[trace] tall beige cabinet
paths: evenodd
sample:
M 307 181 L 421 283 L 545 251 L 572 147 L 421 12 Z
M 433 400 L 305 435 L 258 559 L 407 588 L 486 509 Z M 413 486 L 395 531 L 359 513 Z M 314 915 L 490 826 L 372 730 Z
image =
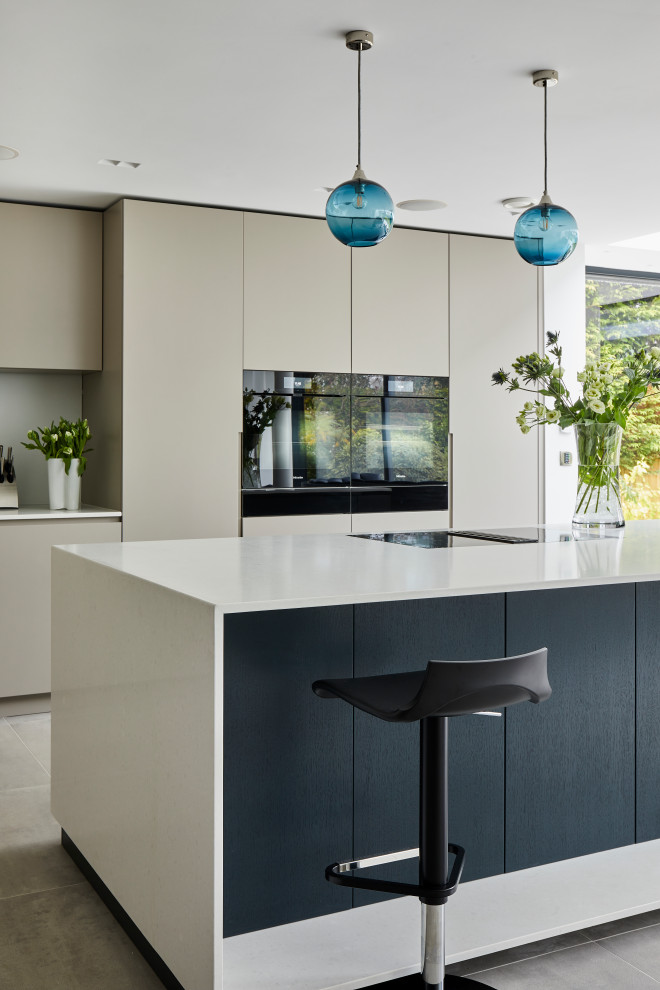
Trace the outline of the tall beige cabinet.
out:
M 238 535 L 240 523 L 240 458 L 242 354 L 243 213 L 218 209 L 124 200 L 105 213 L 104 246 L 104 371 L 85 377 L 83 407 L 108 455 L 94 474 L 91 460 L 87 492 L 92 501 L 122 509 L 124 540 L 154 540 Z
M 539 430 L 523 436 L 514 420 L 524 400 L 531 397 L 524 393 L 513 395 L 491 383 L 491 374 L 501 367 L 507 368 L 518 355 L 539 350 L 537 270 L 520 259 L 510 240 L 450 234 L 450 429 L 452 436 L 452 523 L 455 528 L 535 525 L 539 519 Z
M 448 255 L 448 234 L 396 227 L 389 237 L 374 249 L 352 249 L 352 372 L 359 374 L 373 373 L 422 376 L 447 376 L 449 368 Z
M 252 213 L 244 213 L 244 368 L 254 370 L 280 370 L 346 373 L 351 371 L 351 308 L 350 251 L 330 235 L 325 222 L 309 218 Z

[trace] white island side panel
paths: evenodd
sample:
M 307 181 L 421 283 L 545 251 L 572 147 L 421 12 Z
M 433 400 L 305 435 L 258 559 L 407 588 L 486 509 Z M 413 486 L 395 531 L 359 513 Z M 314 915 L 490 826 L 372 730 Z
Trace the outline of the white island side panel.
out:
M 222 636 L 216 636 L 216 609 L 206 603 L 54 549 L 52 563 L 53 588 L 52 811 L 58 822 L 186 990 L 207 990 L 221 986 L 221 953 L 213 948 L 222 944 L 222 845 L 222 830 L 214 827 L 222 818 L 222 702 L 221 655 L 216 665 L 216 642 L 222 647 Z

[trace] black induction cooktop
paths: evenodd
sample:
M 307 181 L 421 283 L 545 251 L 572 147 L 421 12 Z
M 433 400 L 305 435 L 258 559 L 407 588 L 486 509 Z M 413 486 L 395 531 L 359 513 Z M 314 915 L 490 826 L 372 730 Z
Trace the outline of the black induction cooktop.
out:
M 505 528 L 497 531 L 481 530 L 449 530 L 351 534 L 358 538 L 426 549 L 439 549 L 508 544 L 513 545 L 547 542 L 567 542 L 575 539 L 570 530 L 544 529 L 533 527 Z

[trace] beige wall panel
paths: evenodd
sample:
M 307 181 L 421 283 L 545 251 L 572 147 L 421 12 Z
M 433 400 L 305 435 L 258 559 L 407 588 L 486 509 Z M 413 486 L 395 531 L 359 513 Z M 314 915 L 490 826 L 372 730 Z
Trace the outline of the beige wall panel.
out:
M 122 458 L 122 389 L 123 277 L 123 203 L 119 202 L 103 214 L 103 371 L 83 376 L 83 415 L 88 419 L 93 436 L 91 445 L 93 449 L 84 478 L 86 500 L 91 504 L 121 510 Z
M 404 532 L 426 530 L 447 529 L 449 524 L 449 511 L 420 511 L 416 512 L 370 513 L 352 515 L 352 533 L 391 532 Z
M 239 535 L 239 437 L 242 426 L 242 256 L 243 216 L 239 212 L 136 201 L 124 201 L 123 507 L 124 540 L 145 540 L 227 536 Z
M 350 336 L 350 251 L 333 237 L 324 220 L 245 213 L 245 278 L 244 369 L 351 372 Z
M 385 241 L 373 249 L 352 249 L 352 369 L 354 373 L 372 373 L 446 376 L 448 372 L 448 235 L 436 232 L 395 228 Z
M 0 225 L 3 235 L 0 245 L 0 368 L 57 370 L 92 370 L 101 368 L 102 216 L 97 212 L 0 203 Z
M 325 515 L 314 515 L 263 517 L 255 517 L 245 518 L 242 525 L 244 537 L 270 535 L 293 534 L 299 535 L 304 534 L 330 533 L 339 534 L 351 532 L 351 514 Z
M 528 394 L 513 395 L 491 383 L 491 374 L 501 367 L 507 368 L 518 355 L 537 350 L 537 271 L 518 256 L 511 240 L 450 235 L 450 431 L 453 435 L 453 527 L 492 527 L 528 525 L 538 523 L 539 439 L 536 431 L 524 437 L 514 420 Z
M 0 697 L 40 694 L 50 692 L 50 628 L 51 606 L 50 567 L 51 546 L 55 544 L 117 542 L 121 539 L 121 524 L 115 520 L 73 520 L 21 522 L 3 521 L 0 527 L 0 558 L 4 562 L 0 574 L 0 629 L 2 633 L 2 661 L 0 665 Z M 76 610 L 72 603 L 68 620 L 74 629 L 76 622 Z

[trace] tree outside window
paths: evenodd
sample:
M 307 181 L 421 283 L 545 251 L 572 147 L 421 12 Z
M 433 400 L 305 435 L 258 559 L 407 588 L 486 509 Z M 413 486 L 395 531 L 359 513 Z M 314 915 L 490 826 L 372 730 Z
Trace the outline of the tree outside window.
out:
M 607 274 L 587 269 L 586 288 L 586 361 L 627 356 L 640 347 L 660 346 L 660 276 L 634 277 L 625 273 Z M 621 485 L 624 514 L 627 519 L 660 518 L 660 395 L 655 392 L 640 402 L 630 414 L 621 449 Z

